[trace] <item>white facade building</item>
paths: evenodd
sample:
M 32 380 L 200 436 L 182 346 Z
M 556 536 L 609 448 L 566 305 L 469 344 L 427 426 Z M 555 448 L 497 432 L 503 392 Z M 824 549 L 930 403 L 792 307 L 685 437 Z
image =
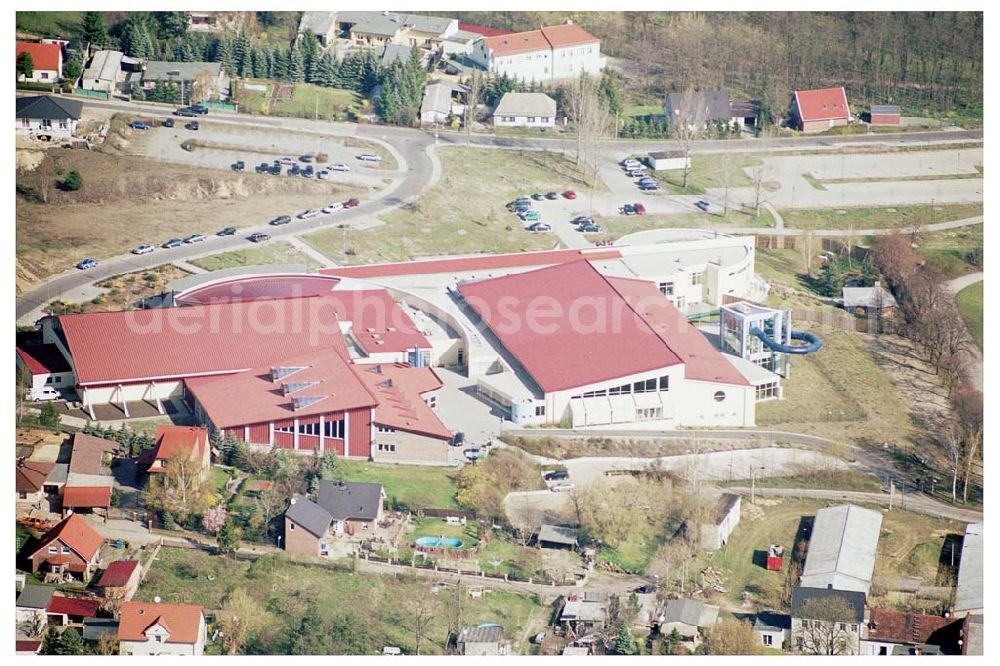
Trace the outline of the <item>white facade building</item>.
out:
M 508 92 L 502 97 L 493 114 L 493 124 L 498 127 L 516 127 L 545 128 L 554 127 L 557 108 L 557 104 L 555 100 L 542 93 L 524 93 Z
M 600 40 L 591 35 L 579 26 L 569 23 L 557 26 L 545 27 L 538 30 L 482 38 L 475 43 L 469 57 L 480 67 L 496 75 L 503 75 L 526 82 L 556 81 L 576 78 L 585 73 L 595 75 L 605 67 L 605 61 L 600 52 Z

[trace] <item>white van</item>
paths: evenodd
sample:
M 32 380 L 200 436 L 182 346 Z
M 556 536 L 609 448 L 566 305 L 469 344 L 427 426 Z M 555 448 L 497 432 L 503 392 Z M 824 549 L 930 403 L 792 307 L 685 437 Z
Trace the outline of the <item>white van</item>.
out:
M 60 392 L 53 388 L 48 386 L 38 388 L 31 388 L 26 391 L 26 398 L 30 400 L 41 401 L 58 400 L 62 398 Z

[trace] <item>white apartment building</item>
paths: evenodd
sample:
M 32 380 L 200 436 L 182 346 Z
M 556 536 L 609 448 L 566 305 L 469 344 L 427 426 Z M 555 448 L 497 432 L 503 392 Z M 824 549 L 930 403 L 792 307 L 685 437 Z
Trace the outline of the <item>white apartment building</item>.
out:
M 544 27 L 538 30 L 481 38 L 473 47 L 470 57 L 477 65 L 496 75 L 503 75 L 527 82 L 553 81 L 576 78 L 584 73 L 596 75 L 604 68 L 605 61 L 600 52 L 600 40 L 572 22 L 557 26 Z

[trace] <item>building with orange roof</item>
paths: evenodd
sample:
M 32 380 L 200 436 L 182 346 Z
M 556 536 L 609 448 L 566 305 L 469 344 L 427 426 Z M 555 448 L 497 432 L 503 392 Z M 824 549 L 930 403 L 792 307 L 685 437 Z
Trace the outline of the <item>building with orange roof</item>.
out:
M 121 654 L 137 656 L 182 655 L 202 656 L 207 639 L 207 624 L 202 606 L 186 604 L 127 602 L 121 608 L 118 631 Z
M 170 464 L 176 459 L 190 461 L 198 467 L 202 476 L 210 471 L 211 463 L 211 449 L 208 428 L 195 426 L 161 425 L 156 428 L 154 439 L 154 446 L 143 453 L 137 462 L 150 474 L 161 474 L 167 472 Z
M 87 583 L 98 566 L 100 550 L 104 538 L 87 523 L 81 515 L 75 513 L 70 515 L 46 533 L 25 557 L 30 564 L 32 573 L 52 574 L 56 578 L 62 579 L 68 576 L 76 577 Z
M 62 77 L 62 70 L 63 62 L 62 49 L 59 44 L 51 44 L 31 42 L 16 42 L 16 57 L 26 52 L 32 57 L 33 69 L 32 76 L 26 78 L 22 75 L 18 74 L 18 81 L 24 81 L 46 83 L 57 83 Z
M 536 30 L 483 37 L 475 42 L 469 57 L 478 65 L 489 72 L 527 82 L 557 81 L 577 78 L 583 74 L 596 75 L 605 67 L 605 59 L 600 52 L 600 40 L 569 20 L 564 24 L 546 27 Z

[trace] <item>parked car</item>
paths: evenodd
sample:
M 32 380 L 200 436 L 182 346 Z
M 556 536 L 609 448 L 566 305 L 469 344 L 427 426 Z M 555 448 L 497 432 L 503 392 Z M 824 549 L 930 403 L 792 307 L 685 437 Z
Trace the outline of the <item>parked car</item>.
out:
M 378 155 L 372 154 L 361 154 L 357 155 L 357 159 L 361 161 L 368 162 L 378 162 L 382 161 L 382 157 Z
M 270 239 L 270 235 L 261 232 L 252 233 L 248 238 L 251 242 L 258 243 L 266 241 Z
M 313 159 L 314 158 L 310 155 L 303 155 L 299 156 L 298 160 L 304 163 L 311 163 Z
M 553 492 L 569 492 L 573 490 L 576 486 L 571 482 L 565 482 L 552 485 L 549 489 Z
M 642 203 L 636 203 L 632 204 L 635 215 L 646 215 L 646 209 Z
M 550 191 L 545 194 L 545 198 L 549 200 L 556 200 L 560 197 L 558 193 L 554 191 Z
M 556 470 L 548 472 L 543 475 L 543 479 L 546 481 L 560 481 L 565 480 L 569 478 L 569 472 L 565 470 Z
M 300 175 L 307 178 L 312 178 L 315 174 L 314 167 L 310 165 L 300 170 Z
M 660 189 L 659 183 L 639 183 L 639 189 L 644 192 L 653 191 L 659 191 Z
M 535 200 L 536 201 L 540 201 L 544 199 L 545 197 L 546 196 L 541 193 L 537 192 L 531 195 L 531 199 Z
M 624 204 L 619 210 L 620 213 L 627 216 L 635 214 L 635 210 L 633 204 Z
M 636 166 L 641 165 L 640 161 L 634 158 L 626 158 L 619 163 L 624 167 Z
M 183 126 L 188 130 L 195 131 L 199 130 L 199 123 L 196 121 L 192 121 Z
M 129 123 L 129 127 L 133 129 L 142 130 L 148 130 L 150 126 L 146 122 L 140 121 L 134 121 Z
M 695 206 L 703 211 L 708 212 L 710 207 L 710 203 L 706 200 L 702 199 L 695 202 Z
M 289 176 L 298 176 L 300 173 L 300 167 L 296 164 L 294 164 L 288 169 L 287 174 Z
M 88 258 L 81 261 L 76 264 L 76 268 L 80 270 L 85 270 L 93 268 L 97 266 L 98 262 L 92 258 Z
M 627 170 L 626 175 L 632 178 L 648 178 L 648 174 L 645 170 L 636 169 L 632 170 Z
M 339 202 L 335 202 L 330 204 L 322 209 L 322 212 L 326 214 L 330 214 L 343 209 L 345 204 Z
M 587 224 L 581 224 L 577 230 L 583 233 L 598 233 L 602 231 L 602 228 L 596 224 L 591 223 Z
M 277 226 L 287 224 L 291 222 L 291 217 L 286 215 L 275 218 L 268 223 L 273 226 Z
M 464 449 L 463 454 L 466 459 L 470 461 L 474 461 L 479 459 L 481 455 L 481 449 L 474 447 Z
M 168 242 L 163 243 L 161 247 L 165 249 L 170 249 L 180 247 L 183 243 L 182 239 L 175 238 L 167 241 Z
M 593 224 L 594 222 L 592 218 L 588 216 L 577 216 L 569 222 L 574 225 L 585 224 Z
M 577 198 L 577 194 L 572 190 L 568 190 L 562 194 L 567 199 L 571 200 L 575 200 Z
M 217 236 L 231 236 L 236 234 L 236 228 L 231 226 L 223 229 L 216 233 Z
M 269 174 L 272 175 L 280 175 L 281 171 L 281 165 L 277 164 L 275 164 L 269 167 Z
M 331 171 L 349 172 L 350 168 L 347 164 L 338 162 L 339 163 L 333 163 L 328 165 L 327 168 Z
M 360 205 L 359 199 L 355 198 L 351 198 L 344 202 L 344 208 L 352 208 L 356 207 Z
M 522 221 L 532 221 L 532 222 L 540 220 L 540 215 L 538 211 L 534 210 L 527 210 L 520 213 L 519 212 L 519 216 Z
M 230 165 L 231 169 L 238 172 L 243 172 L 245 169 L 245 163 L 242 159 Z
M 266 163 L 262 163 L 256 166 L 255 165 L 255 170 L 258 174 L 262 174 L 270 172 L 271 165 Z
M 173 114 L 180 117 L 197 117 L 199 114 L 189 108 L 181 108 L 174 111 Z
M 189 236 L 183 239 L 183 242 L 189 244 L 200 242 L 205 240 L 205 235 L 197 233 Z
M 290 157 L 281 157 L 273 161 L 276 163 L 285 166 L 291 166 L 296 164 L 295 160 Z
M 656 179 L 649 177 L 642 177 L 636 182 L 640 185 L 647 184 L 654 184 L 658 185 L 660 183 Z
M 173 118 L 169 118 L 164 119 L 161 123 L 162 127 L 173 128 L 175 123 L 174 122 Z
M 202 104 L 198 103 L 190 106 L 189 109 L 196 114 L 201 115 L 207 115 L 209 111 L 208 107 L 207 107 Z
M 318 179 L 325 180 L 329 180 L 332 174 L 329 170 L 325 169 L 318 171 L 316 175 Z
M 454 434 L 452 440 L 448 443 L 452 446 L 460 446 L 465 442 L 465 437 L 464 432 L 459 431 Z
M 299 213 L 297 216 L 298 219 L 309 219 L 320 215 L 320 211 L 312 209 L 308 209 Z
M 41 516 L 28 516 L 18 520 L 18 523 L 26 527 L 42 531 L 46 531 L 54 527 L 55 523 L 52 521 Z M 44 387 L 44 388 L 54 392 L 58 395 L 58 392 L 50 387 Z
M 154 251 L 154 249 L 151 245 L 143 244 L 132 249 L 130 253 L 137 255 L 141 255 L 149 253 Z
M 541 222 L 537 222 L 527 227 L 527 230 L 533 232 L 549 232 L 552 230 L 551 225 Z

